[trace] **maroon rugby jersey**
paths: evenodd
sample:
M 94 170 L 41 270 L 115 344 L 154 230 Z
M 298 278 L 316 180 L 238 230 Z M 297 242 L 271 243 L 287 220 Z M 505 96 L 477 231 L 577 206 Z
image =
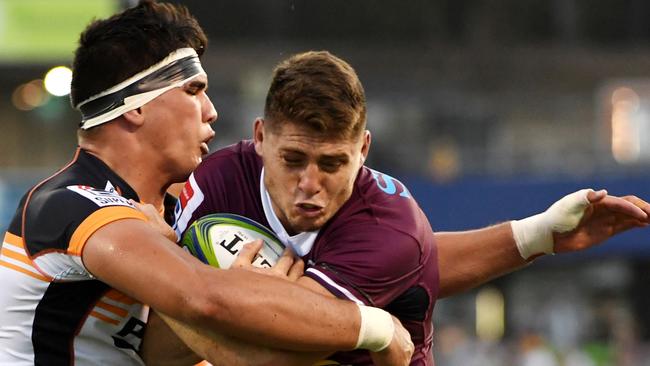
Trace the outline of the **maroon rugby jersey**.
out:
M 351 197 L 325 226 L 321 228 L 310 251 L 302 257 L 306 264 L 305 274 L 326 288 L 338 297 L 385 309 L 397 317 L 409 331 L 416 348 L 411 365 L 433 366 L 432 347 L 432 312 L 439 288 L 437 255 L 433 232 L 424 214 L 403 184 L 393 178 L 364 166 L 360 169 Z M 198 218 L 211 213 L 232 213 L 248 217 L 270 228 L 263 207 L 260 188 L 262 160 L 255 152 L 252 141 L 243 141 L 214 153 L 205 159 L 189 179 L 177 204 L 175 229 L 180 236 L 189 225 Z M 349 352 L 339 352 L 327 358 L 343 365 L 372 365 L 368 352 L 360 350 Z

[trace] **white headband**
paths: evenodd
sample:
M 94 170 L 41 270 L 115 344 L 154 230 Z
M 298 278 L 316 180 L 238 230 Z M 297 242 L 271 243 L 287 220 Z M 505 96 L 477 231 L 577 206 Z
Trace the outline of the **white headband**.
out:
M 205 74 L 196 52 L 193 48 L 181 48 L 171 53 L 161 61 L 141 72 L 114 86 L 79 103 L 75 108 L 82 113 L 82 120 L 80 128 L 85 130 L 112 120 L 131 110 L 137 109 L 170 89 L 181 86 L 189 80 L 201 74 Z

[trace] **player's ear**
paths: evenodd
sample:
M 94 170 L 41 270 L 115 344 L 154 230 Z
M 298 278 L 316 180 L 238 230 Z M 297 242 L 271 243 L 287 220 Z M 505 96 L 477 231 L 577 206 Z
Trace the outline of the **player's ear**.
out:
M 262 145 L 264 137 L 264 120 L 262 117 L 258 117 L 255 121 L 254 126 L 254 134 L 253 132 L 255 150 L 258 155 L 262 157 Z
M 145 118 L 143 113 L 142 108 L 136 108 L 136 109 L 126 112 L 122 115 L 125 120 L 130 124 L 137 127 L 141 126 L 144 122 Z
M 370 145 L 371 143 L 371 134 L 369 130 L 365 130 L 364 133 L 363 140 L 363 144 L 361 148 L 361 165 L 363 165 L 364 164 L 368 154 Z

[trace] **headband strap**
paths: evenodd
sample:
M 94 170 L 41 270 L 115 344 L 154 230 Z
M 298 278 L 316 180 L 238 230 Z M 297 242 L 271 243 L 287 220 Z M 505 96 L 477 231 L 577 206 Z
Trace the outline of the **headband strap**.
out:
M 160 62 L 120 83 L 79 103 L 76 107 L 82 115 L 81 129 L 87 129 L 110 121 L 120 116 L 124 113 L 138 108 L 142 106 L 170 89 L 181 86 L 189 80 L 201 74 L 205 74 L 195 50 L 191 48 L 182 48 L 173 52 Z

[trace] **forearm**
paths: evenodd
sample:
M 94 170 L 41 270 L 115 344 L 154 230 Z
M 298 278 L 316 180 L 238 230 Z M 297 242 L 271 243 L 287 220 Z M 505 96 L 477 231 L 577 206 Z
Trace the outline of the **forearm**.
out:
M 232 269 L 226 271 L 218 271 L 219 283 L 205 284 L 204 288 L 206 293 L 201 298 L 204 304 L 196 304 L 201 310 L 184 319 L 173 314 L 168 314 L 199 330 L 202 334 L 211 335 L 211 330 L 261 345 L 282 349 L 309 351 L 349 350 L 355 348 L 358 340 L 361 318 L 356 304 L 341 300 L 328 298 L 289 282 L 271 277 L 254 274 L 248 271 Z M 197 278 L 214 278 L 215 270 L 207 269 L 212 276 L 198 276 Z
M 440 282 L 440 297 L 446 297 L 472 288 L 524 266 L 527 262 L 521 257 L 514 241 L 510 223 L 507 222 L 477 230 L 458 232 L 440 232 L 435 234 L 438 251 L 438 258 Z
M 249 344 L 237 339 L 212 332 L 211 337 L 206 337 L 188 326 L 161 314 L 160 316 L 192 351 L 215 366 L 223 365 L 232 366 L 265 365 L 272 365 L 299 366 L 308 365 L 322 359 L 332 352 L 297 352 L 280 350 Z
M 273 348 L 306 351 L 350 350 L 356 348 L 378 351 L 389 345 L 393 336 L 393 321 L 389 314 L 378 309 L 357 306 L 352 302 L 329 298 L 285 280 L 240 269 L 221 270 L 205 265 L 155 232 L 141 220 L 127 219 L 108 224 L 97 230 L 87 241 L 82 256 L 88 270 L 108 285 L 148 305 L 159 312 L 170 316 L 209 336 L 212 331 Z
M 146 365 L 167 366 L 183 366 L 194 365 L 203 360 L 179 338 L 176 334 L 165 322 L 158 313 L 150 310 L 145 332 L 139 352 L 140 355 Z

